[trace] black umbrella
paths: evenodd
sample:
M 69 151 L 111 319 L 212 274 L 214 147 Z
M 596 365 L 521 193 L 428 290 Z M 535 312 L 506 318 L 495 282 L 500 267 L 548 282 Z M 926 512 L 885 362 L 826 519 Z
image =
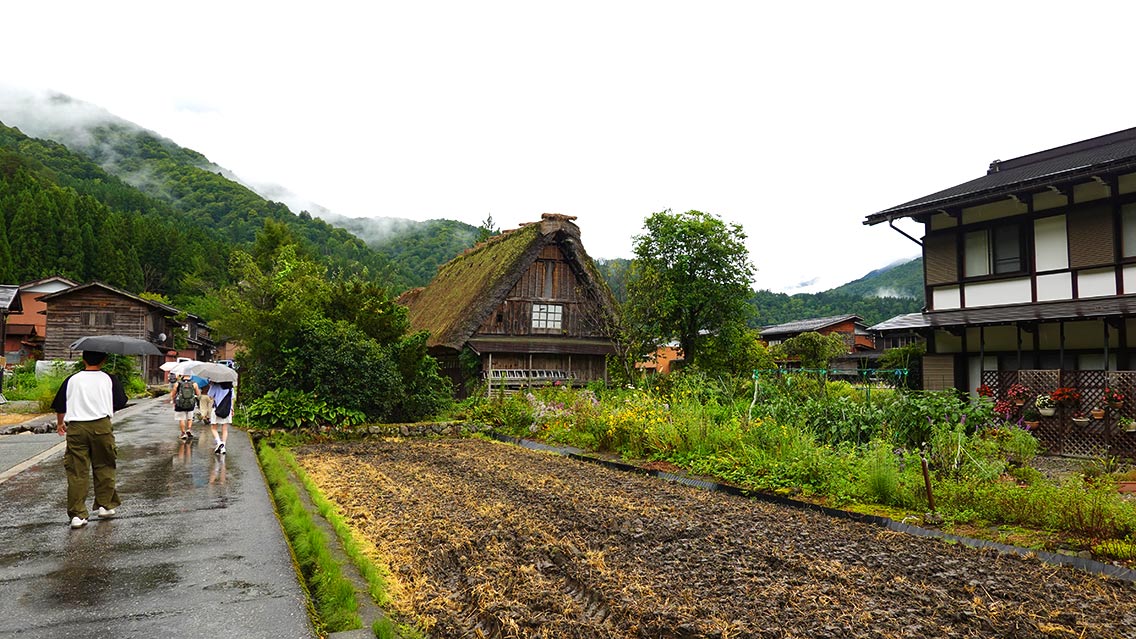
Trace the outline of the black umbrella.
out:
M 122 335 L 98 335 L 81 337 L 70 345 L 70 351 L 93 351 L 98 352 L 131 355 L 161 355 L 165 354 L 156 345 L 146 340 Z

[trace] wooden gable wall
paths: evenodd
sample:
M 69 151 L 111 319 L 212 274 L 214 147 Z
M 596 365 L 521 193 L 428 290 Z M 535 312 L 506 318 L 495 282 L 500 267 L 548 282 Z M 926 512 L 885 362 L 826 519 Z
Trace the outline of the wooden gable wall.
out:
M 159 327 L 152 326 L 155 320 L 151 316 L 152 308 L 130 299 L 105 290 L 93 289 L 51 300 L 47 305 L 44 351 L 45 359 L 65 359 L 72 354 L 67 347 L 82 336 L 104 334 L 115 334 L 147 339 L 151 331 Z M 83 325 L 84 316 L 86 312 L 109 313 L 110 325 Z
M 590 338 L 603 336 L 597 318 L 601 317 L 602 309 L 596 302 L 587 298 L 583 293 L 583 283 L 579 281 L 558 245 L 552 244 L 544 247 L 537 259 L 522 275 L 501 304 L 485 318 L 475 335 L 509 335 L 516 336 L 533 335 Z M 562 322 L 560 332 L 533 330 L 532 309 L 534 304 L 554 304 L 562 307 Z

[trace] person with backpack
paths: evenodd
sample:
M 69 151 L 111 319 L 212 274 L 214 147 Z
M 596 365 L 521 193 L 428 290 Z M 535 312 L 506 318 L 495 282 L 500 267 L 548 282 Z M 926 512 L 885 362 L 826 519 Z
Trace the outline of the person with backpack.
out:
M 192 432 L 193 416 L 200 393 L 198 386 L 188 375 L 183 375 L 174 385 L 167 401 L 174 404 L 174 413 L 180 432 L 179 438 L 186 441 L 191 440 L 194 436 Z
M 229 426 L 232 422 L 233 406 L 235 402 L 235 390 L 232 382 L 211 382 L 209 386 L 209 394 L 213 402 L 213 407 L 210 424 L 211 431 L 215 441 L 215 454 L 226 455 L 226 445 Z M 221 436 L 218 436 L 217 425 L 221 426 Z

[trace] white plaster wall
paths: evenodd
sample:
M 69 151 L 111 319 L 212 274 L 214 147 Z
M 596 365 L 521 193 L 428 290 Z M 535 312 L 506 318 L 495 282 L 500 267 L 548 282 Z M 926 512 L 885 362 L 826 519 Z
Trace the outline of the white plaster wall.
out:
M 941 353 L 958 353 L 962 351 L 962 337 L 954 335 L 946 331 L 939 330 L 934 333 L 936 352 Z
M 1037 219 L 1034 224 L 1035 262 L 1037 271 L 1044 271 L 1064 269 L 1069 267 L 1068 254 L 1068 245 L 1065 215 L 1057 215 Z
M 1136 173 L 1129 174 L 1120 176 L 1118 180 L 1118 190 L 1120 194 L 1130 193 L 1136 191 Z
M 1065 272 L 1046 275 L 1041 275 L 1037 277 L 1037 295 L 1038 301 L 1064 300 L 1072 298 L 1072 273 Z
M 962 224 L 968 224 L 1019 215 L 1027 213 L 1028 209 L 1025 203 L 1008 198 L 993 203 L 962 209 Z
M 955 309 L 960 308 L 961 303 L 960 290 L 959 286 L 949 286 L 945 287 L 937 287 L 932 289 L 932 310 L 938 310 Z
M 1109 187 L 1104 184 L 1096 182 L 1088 182 L 1090 183 L 1079 184 L 1075 186 L 1073 192 L 1074 202 L 1079 203 L 1101 199 L 1109 197 Z
M 958 223 L 957 219 L 944 213 L 935 213 L 930 220 L 930 230 L 937 230 L 956 227 Z
M 1078 298 L 1084 298 L 1117 295 L 1114 268 L 1078 272 L 1077 278 Z
M 1136 266 L 1125 266 L 1122 271 L 1123 291 L 1124 294 L 1129 294 L 1136 293 Z
M 1059 193 L 1051 191 L 1044 191 L 1033 196 L 1033 201 L 1034 211 L 1042 211 L 1065 206 L 1068 204 L 1067 197 Z
M 971 284 L 965 285 L 966 307 L 977 307 L 1032 302 L 1031 282 L 1029 278 L 1018 278 L 1016 279 Z

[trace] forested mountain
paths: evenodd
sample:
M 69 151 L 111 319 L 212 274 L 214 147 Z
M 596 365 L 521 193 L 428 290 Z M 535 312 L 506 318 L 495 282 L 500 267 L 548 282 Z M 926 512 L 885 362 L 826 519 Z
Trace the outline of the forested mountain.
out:
M 281 203 L 267 201 L 245 186 L 225 176 L 202 155 L 127 123 L 106 122 L 86 128 L 80 154 L 56 142 L 33 138 L 0 123 L 0 276 L 0 281 L 20 282 L 57 274 L 81 281 L 99 279 L 132 292 L 155 291 L 191 308 L 190 299 L 227 282 L 228 254 L 235 247 L 249 247 L 268 219 L 282 225 L 336 271 L 362 273 L 396 292 L 423 282 L 421 277 L 465 248 L 466 224 L 440 223 L 439 248 L 430 252 L 420 234 L 393 252 L 407 257 L 414 268 L 404 269 L 345 229 L 337 228 L 302 211 L 298 216 Z
M 922 259 L 918 258 L 912 261 L 876 270 L 858 280 L 830 290 L 814 294 L 797 294 L 791 295 L 763 290 L 755 291 L 750 300 L 756 312 L 750 323 L 753 328 L 811 318 L 850 314 L 858 315 L 871 325 L 897 315 L 918 311 L 923 307 Z M 621 259 L 596 260 L 598 268 L 621 303 L 626 300 L 626 284 L 631 260 Z M 894 296 L 898 292 L 908 296 L 902 297 Z
M 921 256 L 907 261 L 897 263 L 871 272 L 861 278 L 830 290 L 829 292 L 867 297 L 903 297 L 916 299 L 922 301 L 924 297 L 923 262 Z

